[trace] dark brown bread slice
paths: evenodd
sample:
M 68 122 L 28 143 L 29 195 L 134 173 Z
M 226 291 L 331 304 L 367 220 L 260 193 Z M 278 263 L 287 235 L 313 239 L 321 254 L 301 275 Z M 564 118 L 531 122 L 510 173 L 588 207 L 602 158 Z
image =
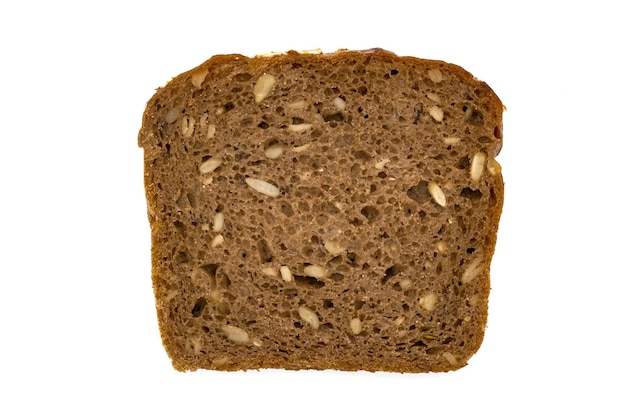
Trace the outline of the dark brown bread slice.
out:
M 487 317 L 490 266 L 503 199 L 503 181 L 499 164 L 494 159 L 502 146 L 502 104 L 492 90 L 460 67 L 442 62 L 403 57 L 379 49 L 321 54 L 291 53 L 252 58 L 237 55 L 217 56 L 172 80 L 148 102 L 138 142 L 145 152 L 145 184 L 152 235 L 152 274 L 159 324 L 164 345 L 176 370 L 214 369 L 229 370 L 265 368 L 355 370 L 413 372 L 453 370 L 464 366 L 482 343 Z

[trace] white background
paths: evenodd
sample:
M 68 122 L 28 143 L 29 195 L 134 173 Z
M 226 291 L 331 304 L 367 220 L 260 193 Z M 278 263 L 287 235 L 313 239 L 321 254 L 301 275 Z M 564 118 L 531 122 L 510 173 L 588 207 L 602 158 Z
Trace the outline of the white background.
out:
M 625 415 L 624 388 L 625 255 L 624 191 L 626 86 L 624 14 L 617 1 L 419 2 L 260 1 L 252 3 L 229 1 L 73 2 L 61 1 L 4 1 L 0 7 L 0 245 L 0 415 L 266 415 L 388 415 Z M 143 154 L 136 144 L 142 113 L 155 88 L 218 53 L 258 54 L 291 49 L 365 49 L 378 46 L 397 53 L 457 63 L 489 84 L 508 107 L 504 117 L 504 146 L 500 157 L 506 184 L 506 197 L 492 273 L 489 322 L 483 346 L 464 369 L 453 373 L 413 375 L 306 371 L 199 372 L 182 374 L 173 370 L 162 347 L 156 321 L 150 275 L 150 241 L 143 187 Z

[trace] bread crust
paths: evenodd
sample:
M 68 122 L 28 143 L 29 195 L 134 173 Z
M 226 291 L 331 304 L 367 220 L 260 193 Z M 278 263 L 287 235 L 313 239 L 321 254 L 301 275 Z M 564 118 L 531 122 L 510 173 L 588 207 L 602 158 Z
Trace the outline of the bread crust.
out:
M 175 369 L 182 371 L 201 369 L 238 370 L 266 368 L 359 370 L 402 372 L 448 371 L 463 367 L 482 344 L 487 319 L 490 284 L 489 267 L 494 252 L 505 187 L 496 157 L 502 146 L 502 103 L 489 86 L 455 64 L 396 55 L 380 48 L 363 51 L 339 51 L 327 54 L 290 52 L 268 56 L 218 55 L 173 79 L 148 101 L 138 141 L 145 155 L 145 186 L 152 240 L 152 278 L 161 337 Z M 277 189 L 276 196 L 252 189 L 246 179 L 261 177 Z M 266 98 L 255 88 L 264 73 L 274 78 Z M 320 321 L 317 328 L 297 306 L 309 306 Z M 280 267 L 286 266 L 293 278 L 287 282 Z M 215 225 L 217 212 L 224 218 L 222 229 Z M 437 187 L 445 200 L 437 199 Z

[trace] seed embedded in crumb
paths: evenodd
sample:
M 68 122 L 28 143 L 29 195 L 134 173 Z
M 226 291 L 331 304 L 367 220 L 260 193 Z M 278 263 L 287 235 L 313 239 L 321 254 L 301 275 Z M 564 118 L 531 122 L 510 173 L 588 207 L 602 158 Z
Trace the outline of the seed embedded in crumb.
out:
M 213 124 L 209 124 L 207 128 L 207 139 L 211 139 L 215 137 L 216 130 L 216 126 Z
M 172 123 L 177 120 L 180 114 L 180 109 L 178 108 L 171 108 L 165 115 L 165 121 L 168 123 Z
M 434 293 L 430 292 L 424 296 L 419 298 L 418 303 L 421 307 L 427 310 L 432 312 L 434 310 L 438 300 L 438 296 Z
M 294 147 L 292 149 L 293 152 L 300 153 L 307 150 L 311 147 L 311 145 L 310 143 L 306 143 L 306 144 Z
M 407 278 L 399 282 L 400 287 L 402 290 L 406 290 L 410 288 L 412 284 L 412 283 L 410 279 Z
M 209 294 L 209 298 L 212 302 L 217 303 L 219 303 L 222 299 L 222 293 L 218 290 L 217 289 L 212 291 Z
M 325 278 L 327 275 L 327 270 L 323 267 L 319 265 L 308 265 L 304 267 L 304 271 L 303 271 L 306 276 L 308 276 L 316 278 Z
M 272 197 L 276 197 L 280 195 L 280 191 L 278 187 L 270 183 L 260 179 L 248 177 L 245 181 L 251 188 L 260 193 Z
M 385 158 L 375 163 L 375 168 L 380 170 L 384 168 L 386 165 L 386 164 L 390 162 L 390 160 L 389 158 Z
M 318 329 L 320 325 L 319 319 L 317 315 L 314 311 L 309 308 L 305 306 L 300 306 L 298 310 L 300 317 L 314 329 Z
M 264 275 L 272 277 L 277 277 L 278 275 L 278 271 L 273 267 L 265 267 L 261 270 Z
M 336 97 L 333 99 L 333 103 L 337 111 L 342 111 L 345 109 L 346 105 L 345 101 L 340 97 Z
M 199 124 L 200 128 L 205 128 L 207 124 L 208 118 L 208 113 L 206 112 L 200 116 Z
M 438 83 L 442 81 L 443 79 L 443 75 L 439 69 L 437 68 L 433 68 L 429 70 L 428 71 L 428 76 L 433 83 Z
M 474 280 L 479 275 L 484 271 L 487 266 L 483 261 L 482 257 L 478 257 L 470 262 L 467 266 L 461 278 L 461 283 L 466 284 Z
M 298 133 L 299 132 L 303 132 L 308 130 L 312 128 L 313 124 L 307 124 L 301 123 L 303 124 L 291 124 L 287 126 L 290 131 Z
M 271 159 L 275 159 L 279 157 L 283 154 L 284 150 L 284 147 L 280 144 L 274 144 L 269 147 L 265 150 L 265 154 L 266 158 Z
M 253 88 L 253 93 L 255 97 L 255 102 L 260 103 L 266 98 L 270 95 L 274 87 L 276 80 L 274 76 L 266 73 L 260 76 Z
M 487 162 L 487 168 L 490 174 L 495 176 L 501 174 L 501 165 L 493 158 L 489 158 Z
M 441 99 L 439 95 L 433 92 L 427 92 L 426 95 L 429 99 L 439 104 L 441 104 Z
M 460 137 L 447 137 L 443 139 L 444 144 L 448 145 L 452 145 L 460 143 L 461 139 Z
M 222 164 L 222 160 L 218 158 L 212 157 L 214 158 L 210 158 L 203 162 L 199 165 L 199 172 L 205 174 L 210 173 L 214 171 Z
M 223 229 L 224 223 L 224 213 L 222 212 L 218 212 L 214 217 L 213 222 L 213 226 L 212 230 L 215 232 L 219 232 Z
M 305 108 L 307 104 L 305 100 L 298 100 L 287 104 L 286 106 L 288 109 L 297 110 L 301 110 Z
M 448 352 L 443 352 L 442 355 L 452 366 L 457 366 L 458 364 L 458 362 L 456 358 L 452 353 Z
M 289 267 L 285 265 L 284 265 L 279 268 L 279 269 L 281 277 L 285 282 L 291 282 L 293 278 L 293 276 Z
M 354 318 L 350 320 L 350 328 L 353 334 L 357 335 L 361 333 L 362 331 L 362 324 L 361 320 L 357 317 Z
M 480 301 L 480 298 L 478 294 L 474 294 L 469 300 L 469 302 L 470 306 L 475 307 L 477 306 L 479 301 Z
M 181 132 L 183 136 L 187 138 L 192 136 L 193 132 L 194 132 L 195 120 L 193 117 L 188 116 L 184 116 L 181 120 Z
M 230 325 L 225 325 L 221 328 L 227 338 L 236 343 L 245 343 L 249 342 L 249 337 L 248 333 L 244 330 L 238 327 Z
M 439 241 L 436 246 L 437 246 L 437 250 L 438 252 L 443 254 L 447 252 L 448 248 L 448 244 L 444 241 Z
M 208 74 L 208 69 L 204 68 L 202 68 L 195 70 L 191 75 L 191 81 L 194 86 L 194 87 L 199 88 L 201 87 L 202 83 Z
M 438 106 L 434 106 L 429 109 L 429 113 L 434 120 L 438 122 L 442 122 L 444 118 L 444 114 L 443 110 L 439 107 Z
M 483 171 L 486 159 L 486 154 L 482 152 L 478 152 L 473 156 L 470 168 L 470 177 L 472 181 L 477 181 L 481 178 Z
M 212 360 L 212 365 L 217 368 L 219 368 L 225 365 L 229 362 L 229 357 L 227 356 L 222 356 Z
M 403 324 L 405 320 L 405 317 L 401 316 L 399 316 L 393 321 L 394 325 L 399 326 Z
M 434 201 L 438 204 L 443 207 L 446 207 L 446 197 L 442 190 L 441 189 L 437 184 L 433 182 L 429 182 L 428 185 L 428 190 Z
M 327 252 L 332 255 L 338 255 L 344 252 L 346 249 L 345 247 L 339 244 L 335 241 L 329 240 L 324 243 L 324 247 Z
M 213 248 L 220 246 L 224 243 L 224 239 L 223 235 L 219 234 L 212 239 L 211 246 Z

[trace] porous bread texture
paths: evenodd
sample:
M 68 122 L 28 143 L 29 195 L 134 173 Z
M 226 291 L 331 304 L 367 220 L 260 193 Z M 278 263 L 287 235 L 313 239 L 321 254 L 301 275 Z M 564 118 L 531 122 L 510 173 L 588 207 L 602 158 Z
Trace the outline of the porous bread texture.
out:
M 198 67 L 173 79 L 148 102 L 138 140 L 145 153 L 145 184 L 152 235 L 152 275 L 159 325 L 164 345 L 175 369 L 182 371 L 200 369 L 234 370 L 263 368 L 360 370 L 406 372 L 447 371 L 462 368 L 481 345 L 487 320 L 490 267 L 503 200 L 503 181 L 499 164 L 494 160 L 502 145 L 502 104 L 492 90 L 460 67 L 443 62 L 404 57 L 380 49 L 319 54 L 290 53 L 252 58 L 236 55 L 215 56 Z

